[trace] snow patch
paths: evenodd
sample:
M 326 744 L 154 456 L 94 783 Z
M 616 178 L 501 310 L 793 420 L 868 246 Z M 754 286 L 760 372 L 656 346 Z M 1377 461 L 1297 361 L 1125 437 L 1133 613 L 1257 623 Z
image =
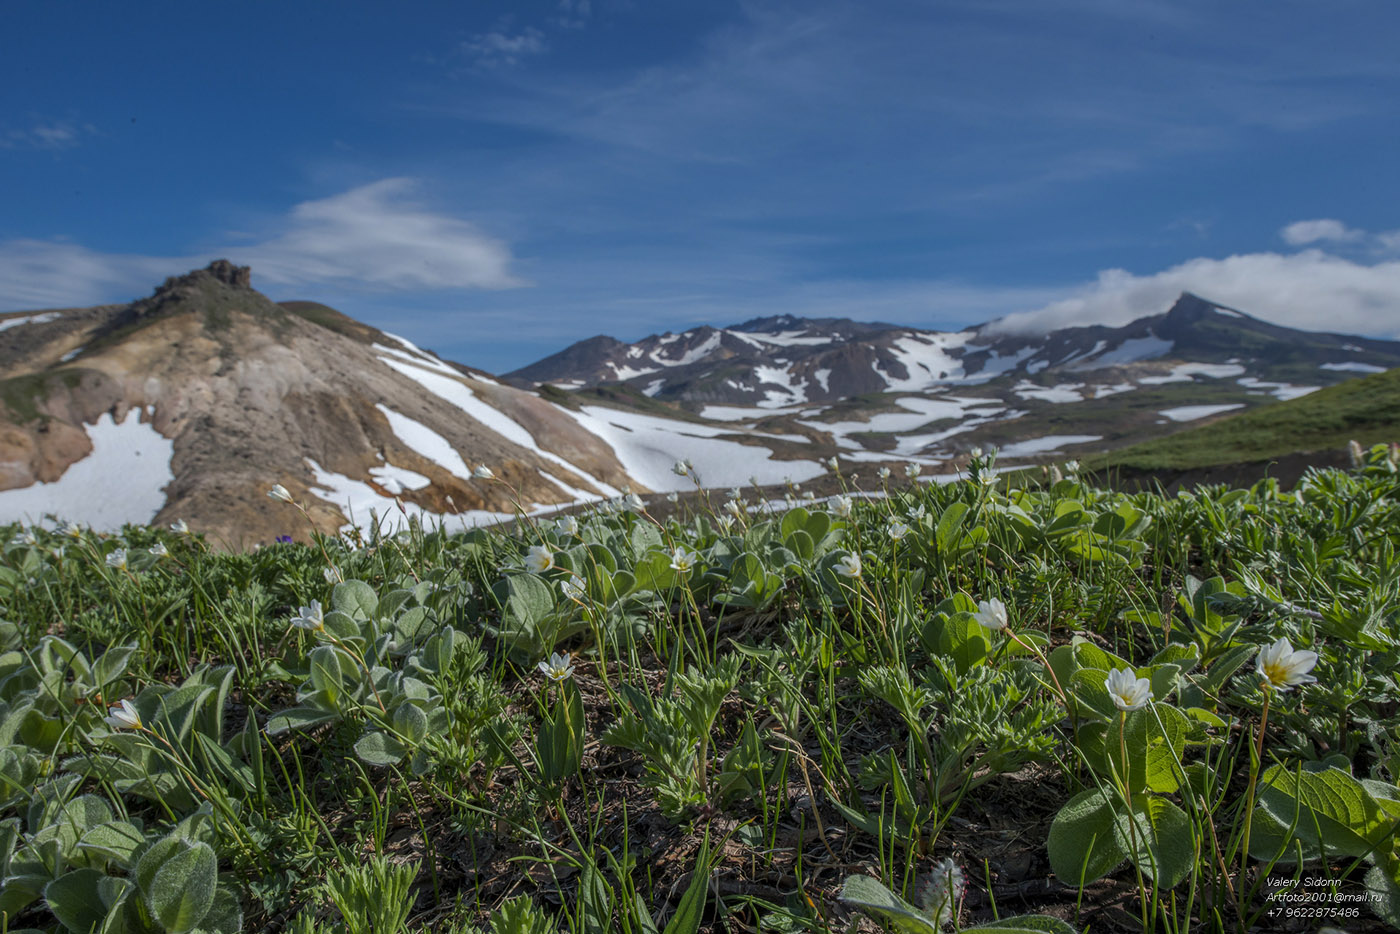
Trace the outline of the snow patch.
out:
M 393 432 L 406 446 L 426 459 L 440 466 L 448 472 L 462 479 L 471 479 L 472 471 L 449 441 L 429 427 L 380 404 L 376 406 L 389 422 Z
M 1320 368 L 1325 370 L 1338 371 L 1349 371 L 1363 373 L 1375 373 L 1386 372 L 1387 368 L 1358 362 L 1351 361 L 1351 362 L 1321 364 Z
M 706 485 L 719 487 L 747 484 L 749 476 L 756 476 L 762 484 L 806 480 L 826 472 L 822 465 L 809 460 L 774 460 L 772 451 L 763 447 L 718 439 L 717 435 L 729 433 L 727 429 L 596 406 L 583 406 L 581 412 L 562 411 L 611 446 L 627 473 L 639 483 L 658 493 L 692 488 L 692 481 L 672 473 L 676 460 L 689 459 Z
M 655 397 L 661 390 L 664 386 L 665 382 L 665 378 L 660 378 L 651 381 L 643 391 L 643 394 L 649 397 Z
M 1300 397 L 1316 391 L 1321 387 L 1313 386 L 1299 386 L 1286 383 L 1263 381 L 1253 377 L 1247 377 L 1236 380 L 1238 384 L 1253 390 L 1268 392 L 1279 400 L 1287 400 Z
M 84 427 L 92 443 L 92 453 L 73 464 L 53 483 L 38 483 L 23 488 L 0 491 L 0 523 L 25 522 L 32 524 L 46 513 L 86 524 L 99 531 L 116 531 L 125 523 L 148 524 L 166 503 L 164 489 L 174 478 L 170 466 L 174 442 L 161 436 L 150 423 L 140 422 L 140 409 L 132 407 L 121 422 L 116 422 L 110 413 L 104 413 L 95 424 Z
M 797 385 L 789 367 L 779 368 L 759 365 L 754 367 L 754 377 L 761 386 L 766 384 L 779 386 L 781 389 L 769 389 L 765 391 L 765 400 L 758 402 L 758 406 L 765 408 L 776 408 L 807 403 L 806 389 L 807 385 L 806 380 Z
M 1171 352 L 1175 342 L 1152 336 L 1142 338 L 1133 338 L 1125 340 L 1117 347 L 1094 357 L 1076 365 L 1076 369 L 1087 370 L 1157 358 Z
M 61 313 L 57 312 L 44 313 L 0 320 L 0 332 L 24 325 L 45 323 L 61 318 Z
M 1081 383 L 1065 384 L 1058 384 L 1052 387 L 1046 387 L 1040 386 L 1028 380 L 1022 380 L 1011 391 L 1023 399 L 1035 399 L 1052 403 L 1070 403 L 1083 401 L 1084 397 L 1079 391 L 1085 386 Z
M 431 482 L 429 478 L 410 470 L 388 464 L 370 468 L 369 473 L 382 488 L 392 495 L 397 495 L 406 491 L 412 491 L 428 486 Z
M 1217 404 L 1180 406 L 1160 411 L 1156 413 L 1175 422 L 1183 422 L 1196 420 L 1243 407 L 1243 403 Z
M 822 369 L 818 369 L 813 373 L 813 377 L 820 386 L 824 392 L 829 392 L 829 380 L 832 370 L 827 367 Z
M 1190 381 L 1197 375 L 1213 378 L 1223 378 L 1236 377 L 1245 373 L 1245 367 L 1238 364 L 1185 363 L 1174 366 L 1169 375 L 1140 377 L 1139 383 L 1146 385 L 1158 385 L 1177 382 Z
M 998 457 L 1021 457 L 1054 452 L 1066 446 L 1078 445 L 1100 440 L 1103 436 L 1083 435 L 1052 435 L 1029 439 L 1005 445 L 998 449 Z

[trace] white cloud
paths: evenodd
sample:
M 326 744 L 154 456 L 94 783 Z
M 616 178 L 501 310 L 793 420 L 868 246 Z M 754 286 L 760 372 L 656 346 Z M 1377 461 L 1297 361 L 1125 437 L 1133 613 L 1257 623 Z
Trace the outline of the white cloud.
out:
M 23 130 L 11 130 L 0 132 L 0 149 L 30 149 L 53 150 L 69 149 L 81 144 L 83 137 L 97 133 L 96 128 L 90 124 L 61 120 L 57 121 L 42 122 Z
M 476 35 L 461 44 L 461 49 L 476 65 L 484 67 L 514 66 L 526 57 L 543 54 L 548 48 L 543 33 L 531 26 L 520 32 L 512 34 L 503 30 L 496 30 Z
M 1366 236 L 1365 231 L 1349 228 L 1342 222 L 1334 219 L 1315 219 L 1295 222 L 1286 226 L 1279 233 L 1288 245 L 1299 246 L 1321 241 L 1346 242 L 1361 240 Z
M 1181 292 L 1188 291 L 1277 324 L 1298 328 L 1400 339 L 1400 260 L 1363 264 L 1311 248 L 1295 254 L 1259 253 L 1230 256 L 1222 259 L 1196 258 L 1155 274 L 1139 276 L 1120 269 L 1101 271 L 1096 281 L 1077 288 L 1072 295 L 1032 311 L 1008 315 L 995 323 L 998 330 L 1016 333 L 1038 333 L 1061 327 L 1092 324 L 1121 325 L 1142 316 L 1164 312 Z
M 161 257 L 98 252 L 70 242 L 17 239 L 0 242 L 0 311 L 84 305 L 142 296 L 164 277 L 204 265 L 212 258 L 225 257 L 253 267 L 256 279 L 281 285 L 335 284 L 383 289 L 506 289 L 526 284 L 509 273 L 512 256 L 508 246 L 461 219 L 427 210 L 410 198 L 416 185 L 411 179 L 391 178 L 330 197 L 298 204 L 276 227 L 281 228 L 266 239 L 185 256 Z
M 486 235 L 467 222 L 423 208 L 409 198 L 417 184 L 409 178 L 391 178 L 328 198 L 300 203 L 291 212 L 285 232 L 263 243 L 220 250 L 236 261 L 253 266 L 256 275 L 280 284 L 300 284 L 333 281 L 352 282 L 396 289 L 509 288 L 524 284 L 509 273 L 511 254 L 506 244 Z

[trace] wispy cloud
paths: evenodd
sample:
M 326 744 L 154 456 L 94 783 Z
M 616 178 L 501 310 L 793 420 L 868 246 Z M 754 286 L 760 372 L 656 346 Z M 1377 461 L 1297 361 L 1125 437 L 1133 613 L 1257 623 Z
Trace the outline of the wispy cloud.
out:
M 475 66 L 487 68 L 518 65 L 524 59 L 543 54 L 548 48 L 544 33 L 532 27 L 513 33 L 504 29 L 498 29 L 476 35 L 461 44 L 460 50 Z
M 0 148 L 9 149 L 62 150 L 80 146 L 86 137 L 96 135 L 98 131 L 92 124 L 66 120 L 38 122 L 26 128 L 18 129 L 0 130 Z
M 97 252 L 72 242 L 19 239 L 0 242 L 0 302 L 6 310 L 86 304 L 126 299 L 147 292 L 155 281 L 222 256 L 253 266 L 257 280 L 283 286 L 330 286 L 340 290 L 392 290 L 507 289 L 527 284 L 511 272 L 512 256 L 509 246 L 464 220 L 425 208 L 415 200 L 416 181 L 393 177 L 333 196 L 298 204 L 261 239 L 179 257 L 158 257 Z
M 1301 246 L 1322 241 L 1341 242 L 1355 242 L 1367 237 L 1364 231 L 1347 227 L 1343 222 L 1333 219 L 1315 219 L 1294 222 L 1286 226 L 1280 231 L 1280 235 L 1288 245 Z

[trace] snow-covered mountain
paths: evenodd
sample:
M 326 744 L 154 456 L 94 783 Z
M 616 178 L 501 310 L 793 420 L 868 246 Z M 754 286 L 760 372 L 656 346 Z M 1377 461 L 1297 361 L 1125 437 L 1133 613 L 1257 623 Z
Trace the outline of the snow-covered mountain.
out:
M 677 334 L 669 332 L 626 344 L 608 337 L 595 337 L 504 376 L 521 384 L 550 384 L 567 390 L 621 382 L 659 400 L 776 409 L 885 392 L 927 392 L 949 387 L 982 385 L 1008 378 L 1038 382 L 1053 374 L 1093 382 L 1096 373 L 1114 375 L 1128 365 L 1154 361 L 1221 364 L 1258 379 L 1296 378 L 1298 366 L 1321 368 L 1308 384 L 1337 382 L 1340 373 L 1372 372 L 1400 364 L 1400 343 L 1282 328 L 1190 294 L 1183 294 L 1168 312 L 1140 318 L 1123 327 L 1073 327 L 1035 336 L 1006 333 L 994 322 L 956 332 L 943 332 L 843 319 L 763 318 L 720 329 L 706 326 Z
M 249 270 L 221 261 L 163 284 L 151 297 L 126 305 L 0 315 L 0 522 L 37 520 L 47 513 L 109 529 L 125 523 L 180 520 L 235 545 L 307 531 L 294 511 L 264 495 L 275 482 L 286 487 L 324 531 L 371 522 L 370 512 L 392 523 L 413 514 L 463 526 L 512 516 L 518 505 L 532 511 L 617 495 L 629 486 L 639 491 L 678 488 L 690 483 L 669 471 L 677 457 L 691 457 L 719 482 L 740 483 L 753 473 L 771 483 L 822 471 L 816 460 L 775 460 L 775 448 L 793 456 L 803 438 L 762 442 L 735 426 L 711 425 L 597 405 L 559 404 L 449 361 L 310 301 L 276 304 L 251 288 Z M 498 480 L 473 478 L 477 464 L 488 465 Z
M 957 469 L 973 446 L 998 448 L 1003 463 L 1119 447 L 1400 363 L 1400 343 L 1286 329 L 1187 294 L 1168 310 L 1118 328 L 1082 327 L 1035 335 L 1008 334 L 994 323 L 951 333 L 837 319 L 765 318 L 722 329 L 706 327 L 625 344 L 604 336 L 584 341 L 503 379 L 463 366 L 314 302 L 274 303 L 251 288 L 250 270 L 221 261 L 163 284 L 151 297 L 128 304 L 0 315 L 0 522 L 37 520 L 47 513 L 103 528 L 180 519 L 234 546 L 307 531 L 293 509 L 264 495 L 275 482 L 290 490 L 322 531 L 414 516 L 458 527 L 635 492 L 665 492 L 693 485 L 670 468 L 684 458 L 711 487 L 806 481 L 826 473 L 829 457 L 839 456 L 847 478 L 862 464 L 916 463 L 928 475 Z M 497 479 L 473 477 L 477 464 L 490 466 Z

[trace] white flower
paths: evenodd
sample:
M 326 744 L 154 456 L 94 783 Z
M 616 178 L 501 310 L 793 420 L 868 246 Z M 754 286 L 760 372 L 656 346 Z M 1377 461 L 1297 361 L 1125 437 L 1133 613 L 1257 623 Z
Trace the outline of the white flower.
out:
M 1052 464 L 1049 468 L 1050 483 L 1057 484 L 1064 479 L 1063 475 L 1058 466 Z
M 837 495 L 831 499 L 831 511 L 840 518 L 848 518 L 851 514 L 853 506 L 853 501 L 851 497 L 847 495 Z
M 678 503 L 679 497 L 679 493 L 673 491 L 667 494 L 666 498 L 668 502 L 673 504 Z
M 1070 460 L 1064 463 L 1064 472 L 1071 475 L 1076 474 L 1080 468 L 1080 463 L 1076 460 Z
M 169 528 L 174 534 L 185 535 L 189 534 L 189 527 L 183 517 L 170 524 Z
M 839 466 L 838 458 L 833 455 L 828 459 L 827 464 L 831 470 L 838 470 Z
M 743 501 L 735 499 L 725 502 L 723 509 L 735 518 L 740 518 L 744 513 Z
M 78 523 L 69 521 L 60 525 L 58 530 L 61 535 L 76 539 L 81 538 L 84 530 L 82 526 Z
M 585 583 L 577 574 L 572 574 L 567 578 L 561 580 L 560 585 L 561 591 L 565 597 L 580 604 L 584 602 L 586 592 Z
M 640 512 L 645 510 L 645 503 L 639 495 L 634 493 L 628 493 L 622 499 L 622 504 L 625 508 L 635 512 Z
M 852 579 L 861 577 L 861 562 L 859 556 L 853 553 L 847 553 L 837 561 L 833 569 L 838 575 Z
M 37 544 L 37 538 L 32 530 L 26 530 L 15 535 L 11 542 L 12 545 L 27 545 L 31 546 Z
M 318 600 L 312 599 L 310 606 L 304 606 L 299 609 L 298 614 L 290 619 L 293 627 L 313 631 L 320 631 L 324 629 L 324 616 L 322 606 Z
M 908 463 L 905 468 L 905 476 L 912 479 L 919 477 L 922 471 L 922 467 L 918 464 L 914 463 Z
M 975 615 L 976 621 L 982 626 L 990 630 L 997 631 L 1006 629 L 1008 625 L 1008 618 L 1006 608 L 1003 602 L 996 598 L 985 601 L 979 601 L 977 611 Z
M 887 480 L 891 477 L 892 473 L 891 469 L 888 467 L 881 467 L 878 471 L 878 475 L 881 480 Z
M 815 492 L 811 490 L 803 491 L 803 500 L 808 501 L 813 501 L 817 498 Z
M 1257 657 L 1256 672 L 1272 686 L 1281 690 L 1316 681 L 1315 677 L 1309 673 L 1319 660 L 1316 652 L 1293 649 L 1286 638 L 1279 638 L 1275 643 L 1260 650 Z
M 921 504 L 916 507 L 908 509 L 906 514 L 912 522 L 919 523 L 926 517 L 926 508 L 924 504 Z
M 741 499 L 742 495 L 742 491 L 740 487 L 737 486 L 732 488 L 728 491 L 729 498 L 735 500 Z
M 727 532 L 731 529 L 734 522 L 734 517 L 730 515 L 726 514 L 715 517 L 717 523 L 723 531 Z
M 570 654 L 553 653 L 547 662 L 541 661 L 536 668 L 547 677 L 557 683 L 561 683 L 573 674 L 574 668 Z
M 479 464 L 473 471 L 473 477 L 482 480 L 490 480 L 495 479 L 495 475 L 488 467 L 483 464 Z
M 749 479 L 749 483 L 751 487 L 757 488 L 761 486 L 761 485 L 756 475 L 751 475 Z
M 286 488 L 280 484 L 275 484 L 268 492 L 268 496 L 276 500 L 287 503 L 291 503 L 294 501 L 292 496 Z
M 117 570 L 126 570 L 128 566 L 128 562 L 127 551 L 123 548 L 118 548 L 106 556 L 106 565 Z
M 103 719 L 112 729 L 133 729 L 138 730 L 144 727 L 139 713 L 130 699 L 122 699 L 119 704 L 111 707 L 108 716 Z
M 688 549 L 683 544 L 676 547 L 672 553 L 670 567 L 683 575 L 692 570 L 699 557 L 697 553 Z
M 682 459 L 675 462 L 672 468 L 672 472 L 677 475 L 682 477 L 686 477 L 690 475 L 693 468 L 689 460 Z
M 524 566 L 531 574 L 541 574 L 551 569 L 555 566 L 553 553 L 546 547 L 539 544 L 530 548 L 524 560 Z
M 156 557 L 164 557 L 168 555 L 168 550 L 163 543 L 158 542 L 149 549 L 150 554 Z
M 983 449 L 979 446 L 973 446 L 969 452 L 971 459 L 980 459 L 983 455 Z
M 1137 710 L 1145 706 L 1152 698 L 1150 682 L 1147 678 L 1138 678 L 1132 669 L 1125 668 L 1112 670 L 1103 683 L 1118 710 L 1128 712 Z
M 323 578 L 329 583 L 334 584 L 344 581 L 341 573 L 336 567 L 329 565 L 322 570 Z
M 577 518 L 573 516 L 565 516 L 555 521 L 555 529 L 558 534 L 569 537 L 577 536 L 579 531 L 579 524 Z
M 797 501 L 795 496 L 790 492 L 784 494 L 784 501 L 786 505 L 791 506 L 795 505 Z
M 909 526 L 898 520 L 893 520 L 887 527 L 887 533 L 891 540 L 897 542 L 903 539 L 907 535 L 910 530 Z

